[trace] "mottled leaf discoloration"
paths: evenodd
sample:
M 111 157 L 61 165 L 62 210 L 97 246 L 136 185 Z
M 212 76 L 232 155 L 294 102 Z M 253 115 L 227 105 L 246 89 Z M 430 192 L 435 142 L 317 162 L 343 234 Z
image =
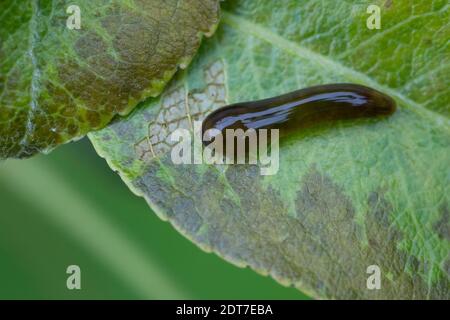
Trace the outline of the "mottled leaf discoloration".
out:
M 143 192 L 146 196 L 179 230 L 208 251 L 213 251 L 238 265 L 247 265 L 264 274 L 269 274 L 283 283 L 294 285 L 315 295 L 336 298 L 392 298 L 417 299 L 446 297 L 449 289 L 443 285 L 428 287 L 424 279 L 419 276 L 419 269 L 427 266 L 397 247 L 403 236 L 391 220 L 391 204 L 379 193 L 372 193 L 367 200 L 368 208 L 364 225 L 359 225 L 355 219 L 355 209 L 343 190 L 328 177 L 313 167 L 301 178 L 296 200 L 296 215 L 292 217 L 277 191 L 271 188 L 262 189 L 258 166 L 240 166 L 230 167 L 224 172 L 214 169 L 201 173 L 192 166 L 172 167 L 167 156 L 160 161 L 152 163 L 144 176 L 134 182 L 134 186 Z M 382 290 L 368 290 L 366 286 L 368 265 L 378 265 L 382 272 Z M 168 183 L 164 177 L 168 173 L 174 182 Z
M 184 86 L 179 86 L 174 88 L 170 88 L 162 95 L 160 103 L 157 110 L 149 117 L 148 131 L 145 136 L 135 145 L 135 152 L 139 159 L 143 161 L 150 161 L 153 157 L 162 155 L 170 150 L 177 142 L 171 140 L 169 135 L 177 129 L 183 129 L 192 130 L 195 121 L 200 121 L 205 117 L 207 113 L 217 108 L 226 104 L 227 91 L 226 87 L 224 66 L 222 61 L 218 60 L 209 65 L 204 71 L 204 78 L 207 84 L 204 90 L 195 90 L 189 94 Z
M 441 214 L 439 219 L 435 223 L 433 227 L 438 236 L 445 240 L 450 241 L 450 212 L 447 204 L 444 204 L 441 209 Z
M 146 97 L 158 95 L 178 68 L 185 68 L 198 48 L 203 34 L 211 35 L 219 22 L 219 1 L 213 0 L 166 1 L 156 0 L 110 1 L 77 1 L 81 11 L 81 30 L 70 30 L 66 28 L 66 8 L 73 2 L 48 0 L 43 1 L 33 0 L 22 3 L 15 1 L 1 1 L 0 10 L 4 15 L 0 32 L 0 56 L 4 57 L 0 66 L 0 158 L 13 157 L 27 157 L 39 152 L 48 152 L 59 144 L 81 137 L 91 130 L 103 127 L 117 114 L 125 115 Z

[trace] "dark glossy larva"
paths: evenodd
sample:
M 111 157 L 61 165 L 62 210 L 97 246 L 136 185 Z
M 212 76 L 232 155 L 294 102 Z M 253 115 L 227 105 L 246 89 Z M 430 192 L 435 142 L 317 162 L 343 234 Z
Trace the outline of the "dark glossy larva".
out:
M 326 122 L 337 120 L 375 117 L 380 116 L 387 116 L 393 113 L 396 108 L 395 101 L 390 97 L 374 89 L 361 85 L 344 83 L 342 84 L 329 84 L 310 87 L 272 98 L 257 101 L 237 103 L 217 109 L 206 117 L 203 122 L 203 133 L 212 128 L 220 130 L 225 135 L 225 129 L 279 129 L 280 137 L 291 132 L 310 127 Z

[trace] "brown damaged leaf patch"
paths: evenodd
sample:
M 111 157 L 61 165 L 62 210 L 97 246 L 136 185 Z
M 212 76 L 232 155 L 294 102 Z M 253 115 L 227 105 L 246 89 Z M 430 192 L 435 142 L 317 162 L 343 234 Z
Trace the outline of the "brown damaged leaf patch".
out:
M 443 285 L 429 287 L 419 275 L 419 268 L 427 268 L 397 247 L 403 236 L 390 219 L 391 207 L 381 192 L 374 192 L 366 199 L 369 209 L 366 214 L 364 227 L 356 223 L 354 206 L 342 190 L 327 176 L 313 167 L 300 181 L 295 204 L 297 216 L 291 216 L 277 191 L 270 187 L 263 190 L 258 166 L 229 166 L 225 173 L 211 167 L 202 173 L 192 165 L 172 166 L 169 157 L 150 163 L 145 175 L 133 182 L 155 206 L 158 210 L 166 213 L 169 220 L 186 235 L 205 249 L 214 251 L 228 260 L 239 265 L 247 265 L 264 274 L 269 274 L 280 282 L 297 286 L 316 296 L 325 296 L 333 298 L 405 299 L 440 298 L 448 296 L 448 289 Z M 382 271 L 381 290 L 368 290 L 366 286 L 367 276 L 366 270 L 369 265 L 378 265 Z
M 435 232 L 436 232 L 441 239 L 446 239 L 444 240 L 450 241 L 450 214 L 447 203 L 446 204 L 442 206 L 440 211 L 442 212 L 439 220 L 434 223 L 433 228 Z
M 4 93 L 0 100 L 1 118 L 7 117 L 7 123 L 2 125 L 0 131 L 0 158 L 13 157 L 27 157 L 39 152 L 47 152 L 59 144 L 82 136 L 91 130 L 103 127 L 117 114 L 124 115 L 134 108 L 138 102 L 149 96 L 157 96 L 179 66 L 185 67 L 199 47 L 202 34 L 210 34 L 218 23 L 219 5 L 218 0 L 166 1 L 133 1 L 133 6 L 117 3 L 99 8 L 96 12 L 83 13 L 82 29 L 69 32 L 68 40 L 60 35 L 65 26 L 65 20 L 61 18 L 65 11 L 64 3 L 57 4 L 54 17 L 46 8 L 33 8 L 36 21 L 39 27 L 39 37 L 29 54 L 31 58 L 23 63 L 34 64 L 25 66 L 26 70 L 32 69 L 33 79 L 28 79 L 25 73 L 19 74 L 14 82 L 12 73 L 5 80 L 2 73 L 0 88 Z M 19 98 L 15 96 L 8 100 L 8 94 L 14 90 L 13 86 L 5 86 L 5 82 L 22 83 L 32 89 L 20 91 L 30 94 L 22 107 L 14 108 Z M 5 105 L 14 110 L 13 116 L 4 110 Z M 0 53 L 6 49 L 0 45 Z

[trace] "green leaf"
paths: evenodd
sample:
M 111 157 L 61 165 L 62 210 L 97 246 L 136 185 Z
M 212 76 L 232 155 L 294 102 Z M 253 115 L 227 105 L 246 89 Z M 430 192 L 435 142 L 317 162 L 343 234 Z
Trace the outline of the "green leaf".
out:
M 188 71 L 178 77 L 160 98 L 147 101 L 128 118 L 119 120 L 89 137 L 98 151 L 137 195 L 143 196 L 160 217 L 168 220 L 182 233 L 206 251 L 212 251 L 238 266 L 248 266 L 261 273 L 270 275 L 282 284 L 292 285 L 315 297 L 326 298 L 449 298 L 449 243 L 450 130 L 448 42 L 449 1 L 360 1 L 357 6 L 345 1 L 242 1 L 231 2 L 224 8 L 222 23 L 215 36 L 206 42 Z M 242 165 L 215 166 L 209 165 L 174 165 L 171 159 L 168 135 L 176 127 L 189 128 L 192 120 L 203 118 L 207 112 L 225 104 L 269 97 L 312 85 L 337 82 L 352 82 L 368 85 L 393 97 L 400 108 L 388 119 L 345 121 L 301 132 L 281 141 L 279 172 L 271 176 L 261 176 L 258 166 Z M 378 4 L 381 9 L 381 30 L 370 30 L 366 26 L 368 4 Z M 367 289 L 368 266 L 377 265 L 381 273 L 381 289 Z
M 6 0 L 0 2 L 1 25 L 0 30 L 0 158 L 13 157 L 27 157 L 39 152 L 48 152 L 61 143 L 82 137 L 91 130 L 102 128 L 117 114 L 124 115 L 134 108 L 139 101 L 150 96 L 157 96 L 179 67 L 186 68 L 199 46 L 202 34 L 212 35 L 217 25 L 219 9 L 218 0 L 167 1 L 159 0 L 71 1 L 41 0 L 22 1 Z M 74 19 L 79 17 L 80 29 L 67 28 Z M 78 5 L 79 11 L 67 10 L 71 5 Z

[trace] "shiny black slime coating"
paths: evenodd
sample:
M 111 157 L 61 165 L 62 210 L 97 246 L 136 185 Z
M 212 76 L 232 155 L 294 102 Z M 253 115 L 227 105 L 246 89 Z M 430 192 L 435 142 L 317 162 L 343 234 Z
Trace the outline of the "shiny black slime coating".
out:
M 225 129 L 241 129 L 246 130 L 252 128 L 256 130 L 261 129 L 279 129 L 280 136 L 321 123 L 339 120 L 385 116 L 392 114 L 396 108 L 395 101 L 390 97 L 374 89 L 362 85 L 346 83 L 329 84 L 314 86 L 271 98 L 255 101 L 238 103 L 222 107 L 209 114 L 204 120 L 202 126 L 202 132 L 203 136 L 208 129 L 214 128 L 220 130 L 225 138 Z M 206 145 L 212 141 L 204 141 Z

